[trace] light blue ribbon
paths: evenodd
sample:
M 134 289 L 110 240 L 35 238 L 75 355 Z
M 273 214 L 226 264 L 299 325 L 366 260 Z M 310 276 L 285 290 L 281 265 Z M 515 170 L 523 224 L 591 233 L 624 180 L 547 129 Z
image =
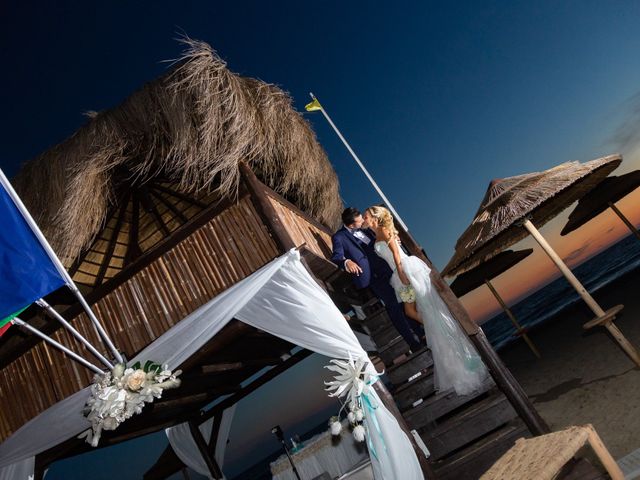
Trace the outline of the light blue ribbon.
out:
M 370 414 L 369 418 L 370 418 L 374 426 L 383 446 L 385 452 L 387 451 L 386 446 L 377 417 L 375 411 L 378 407 L 378 404 L 374 405 L 369 395 L 362 393 L 361 398 L 365 401 L 363 402 L 367 412 L 367 415 Z M 372 455 L 379 461 L 378 455 L 371 439 L 371 432 L 367 432 L 368 444 L 369 449 Z M 373 380 L 367 383 L 367 386 L 370 386 L 378 380 L 377 376 Z

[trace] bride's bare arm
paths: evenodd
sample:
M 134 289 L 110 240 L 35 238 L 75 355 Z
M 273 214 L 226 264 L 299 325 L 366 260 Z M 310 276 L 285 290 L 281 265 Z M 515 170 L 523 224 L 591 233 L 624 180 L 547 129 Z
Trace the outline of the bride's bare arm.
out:
M 389 238 L 386 238 L 385 240 L 389 246 L 392 252 L 398 275 L 401 281 L 404 285 L 408 285 L 410 283 L 408 277 L 405 273 L 403 267 L 398 243 L 394 237 L 388 235 Z

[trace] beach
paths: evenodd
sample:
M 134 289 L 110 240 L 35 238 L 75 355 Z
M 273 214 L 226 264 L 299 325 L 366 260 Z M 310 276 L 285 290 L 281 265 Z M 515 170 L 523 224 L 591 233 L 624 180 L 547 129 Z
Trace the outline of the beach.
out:
M 568 307 L 540 326 L 530 331 L 530 337 L 540 350 L 542 358 L 537 360 L 523 341 L 519 340 L 507 346 L 498 353 L 521 384 L 542 416 L 554 431 L 572 425 L 592 423 L 615 459 L 619 459 L 640 447 L 640 372 L 603 327 L 599 327 L 586 332 L 581 326 L 595 316 L 582 301 Z M 633 345 L 640 348 L 640 296 L 637 289 L 640 284 L 640 269 L 636 268 L 605 286 L 593 295 L 605 310 L 619 304 L 624 304 L 625 308 L 615 323 Z

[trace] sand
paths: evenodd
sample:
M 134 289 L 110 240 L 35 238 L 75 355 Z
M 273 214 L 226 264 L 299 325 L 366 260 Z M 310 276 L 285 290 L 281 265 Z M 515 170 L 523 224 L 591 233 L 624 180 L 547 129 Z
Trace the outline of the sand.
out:
M 537 360 L 522 340 L 500 351 L 500 355 L 532 400 L 537 409 L 554 431 L 570 425 L 592 423 L 616 460 L 640 447 L 640 372 L 602 327 L 587 332 L 582 329 L 582 324 L 594 317 L 591 311 L 582 302 L 559 314 L 544 325 L 530 332 L 530 337 L 540 350 L 542 358 Z M 625 308 L 615 323 L 631 343 L 640 349 L 640 269 L 629 273 L 595 293 L 594 297 L 605 310 L 617 304 L 624 304 Z

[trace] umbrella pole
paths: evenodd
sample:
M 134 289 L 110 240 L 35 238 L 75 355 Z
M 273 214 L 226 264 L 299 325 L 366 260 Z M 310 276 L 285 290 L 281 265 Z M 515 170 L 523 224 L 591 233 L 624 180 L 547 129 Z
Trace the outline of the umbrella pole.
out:
M 613 210 L 616 215 L 622 220 L 634 235 L 639 239 L 640 239 L 640 233 L 638 230 L 624 215 L 615 205 L 613 202 L 608 202 L 609 207 Z
M 602 322 L 595 322 L 593 325 L 600 323 L 609 331 L 620 346 L 634 362 L 638 366 L 640 366 L 640 354 L 634 346 L 630 344 L 617 327 L 613 323 L 614 316 L 604 311 L 575 276 L 551 246 L 532 223 L 530 220 L 526 219 L 522 224 L 547 254 L 590 308 L 596 315 L 596 320 L 602 319 Z
M 488 279 L 485 279 L 485 283 L 499 303 L 515 327 L 518 333 L 520 333 L 523 339 L 527 344 L 533 353 L 537 358 L 542 358 L 538 350 L 520 324 L 517 320 L 515 316 Z

